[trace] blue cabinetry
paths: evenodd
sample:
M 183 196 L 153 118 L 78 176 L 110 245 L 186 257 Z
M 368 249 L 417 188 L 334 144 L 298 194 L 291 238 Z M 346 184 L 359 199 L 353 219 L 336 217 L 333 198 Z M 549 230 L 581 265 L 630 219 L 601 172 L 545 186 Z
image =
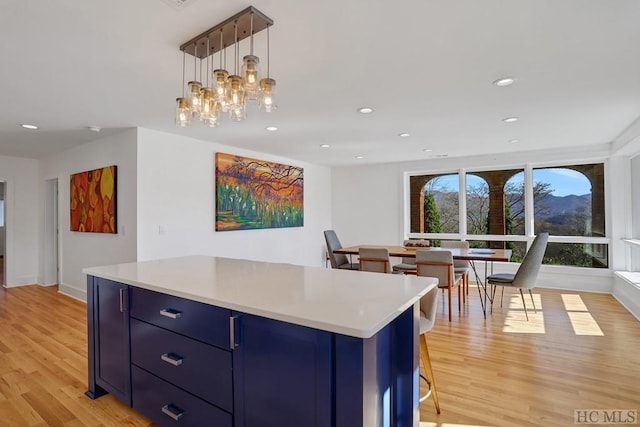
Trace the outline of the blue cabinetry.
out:
M 186 425 L 190 426 L 209 425 L 228 427 L 268 427 L 273 426 L 338 427 L 417 426 L 418 348 L 417 344 L 418 308 L 416 303 L 370 338 L 362 339 L 245 313 L 95 277 L 88 276 L 89 396 L 95 398 L 108 391 L 161 426 Z
M 93 399 L 108 392 L 127 404 L 131 404 L 130 342 L 129 335 L 129 301 L 128 296 L 129 286 L 117 282 L 89 276 L 88 281 L 87 294 L 89 374 L 89 388 L 86 394 Z
M 246 314 L 234 313 L 237 317 L 238 330 L 237 347 L 233 352 L 234 372 L 236 427 L 280 427 L 284 426 L 327 427 L 332 426 L 332 333 Z

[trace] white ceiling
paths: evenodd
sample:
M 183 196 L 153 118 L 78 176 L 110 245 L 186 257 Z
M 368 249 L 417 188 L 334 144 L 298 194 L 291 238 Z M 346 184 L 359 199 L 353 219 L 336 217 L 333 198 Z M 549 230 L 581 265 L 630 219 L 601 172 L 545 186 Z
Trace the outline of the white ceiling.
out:
M 40 158 L 126 127 L 140 126 L 325 165 L 339 165 L 410 160 L 446 155 L 455 156 L 565 147 L 587 147 L 610 143 L 640 116 L 640 0 L 269 0 L 239 1 L 187 0 L 184 8 L 170 7 L 171 0 L 0 0 L 0 80 L 1 84 L 0 155 Z M 246 122 L 225 121 L 214 130 L 197 124 L 187 129 L 174 127 L 174 99 L 181 94 L 182 68 L 181 44 L 252 4 L 275 21 L 271 33 L 271 76 L 277 80 L 279 110 L 272 114 L 261 113 L 251 105 Z M 490 83 L 504 75 L 517 78 L 515 85 L 499 88 Z M 266 61 L 264 31 L 256 36 L 256 54 Z M 355 111 L 363 105 L 376 109 L 372 115 L 362 115 Z M 20 123 L 34 123 L 41 127 L 36 131 L 23 130 Z M 507 125 L 500 119 L 517 115 L 521 121 Z M 193 72 L 192 58 L 187 61 L 188 80 Z M 279 126 L 279 132 L 264 131 L 267 125 Z M 104 129 L 99 134 L 86 129 L 95 125 Z M 400 132 L 410 132 L 409 138 L 397 137 Z

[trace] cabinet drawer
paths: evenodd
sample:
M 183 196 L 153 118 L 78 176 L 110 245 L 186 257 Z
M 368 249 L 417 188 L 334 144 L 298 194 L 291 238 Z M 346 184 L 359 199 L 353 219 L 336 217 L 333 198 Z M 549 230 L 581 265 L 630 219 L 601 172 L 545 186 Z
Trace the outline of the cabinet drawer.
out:
M 201 426 L 232 427 L 232 415 L 164 381 L 136 366 L 132 366 L 133 400 L 133 408 L 146 416 L 161 426 L 183 426 L 196 427 Z
M 131 357 L 132 363 L 181 388 L 230 412 L 233 410 L 232 355 L 230 351 L 226 351 L 183 336 L 135 319 L 131 319 Z
M 132 317 L 219 347 L 228 350 L 230 345 L 229 319 L 232 311 L 206 304 L 139 288 L 131 287 L 131 303 L 130 312 Z

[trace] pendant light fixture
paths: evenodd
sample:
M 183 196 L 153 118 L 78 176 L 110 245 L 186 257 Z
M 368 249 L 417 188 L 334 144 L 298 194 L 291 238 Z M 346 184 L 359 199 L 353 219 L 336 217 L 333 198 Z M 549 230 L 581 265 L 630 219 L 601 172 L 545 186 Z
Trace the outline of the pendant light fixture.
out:
M 183 61 L 182 84 L 182 97 L 176 98 L 176 106 L 175 125 L 182 127 L 186 127 L 190 125 L 191 119 L 191 112 L 189 103 L 189 99 L 185 97 L 185 68 L 186 54 L 183 49 Z
M 259 58 L 254 55 L 253 18 L 253 12 L 250 13 L 250 54 L 245 56 L 244 55 L 241 74 L 244 79 L 245 96 L 248 101 L 258 101 L 258 86 L 260 77 L 259 74 Z
M 270 60 L 270 56 L 269 52 L 270 48 L 269 33 L 269 29 L 270 25 L 267 25 L 267 77 L 260 80 L 259 108 L 267 112 L 272 112 L 277 109 L 277 105 L 275 101 L 275 97 L 276 81 L 270 77 L 269 72 Z
M 220 112 L 227 112 L 232 120 L 241 121 L 246 118 L 247 103 L 251 101 L 256 102 L 261 110 L 272 113 L 277 108 L 274 97 L 275 93 L 275 80 L 269 77 L 269 27 L 274 24 L 271 19 L 253 7 L 249 7 L 244 10 L 195 37 L 180 47 L 183 53 L 183 74 L 182 97 L 176 99 L 176 125 L 183 127 L 191 125 L 191 117 L 196 117 L 207 126 L 214 127 L 220 123 Z M 260 59 L 254 53 L 254 34 L 267 28 L 267 76 L 262 78 L 259 67 Z M 185 75 L 185 54 L 194 55 L 194 79 L 188 82 L 186 96 L 184 83 Z M 234 46 L 233 76 L 226 69 L 226 48 Z M 240 41 L 250 36 L 249 51 L 240 62 Z M 219 55 L 219 67 L 212 71 L 215 53 Z M 205 62 L 206 80 L 202 72 L 203 62 Z M 197 67 L 200 59 L 200 74 L 198 80 Z
M 228 106 L 231 118 L 237 121 L 242 121 L 246 117 L 245 102 L 245 95 L 244 80 L 238 73 L 238 68 L 239 46 L 237 36 L 237 20 L 234 24 L 234 36 L 235 40 L 234 59 L 234 75 L 228 77 L 227 84 L 228 97 L 227 98 Z

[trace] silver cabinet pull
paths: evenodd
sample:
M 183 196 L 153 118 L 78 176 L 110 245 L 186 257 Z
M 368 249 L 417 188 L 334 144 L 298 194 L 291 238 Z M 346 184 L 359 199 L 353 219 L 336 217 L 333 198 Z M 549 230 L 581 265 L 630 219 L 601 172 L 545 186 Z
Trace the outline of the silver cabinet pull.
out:
M 236 326 L 236 319 L 240 318 L 238 316 L 232 316 L 229 318 L 230 324 L 229 322 L 230 344 L 230 349 L 233 350 L 239 347 L 239 343 L 236 336 L 237 331 Z
M 162 412 L 166 415 L 172 418 L 173 420 L 178 421 L 183 417 L 184 411 L 170 404 L 169 404 L 162 406 Z
M 181 318 L 182 312 L 179 311 L 174 309 L 168 308 L 166 308 L 159 311 L 160 315 L 170 318 L 175 319 Z
M 127 311 L 128 307 L 128 295 L 127 288 L 120 288 L 119 291 L 119 308 L 121 313 Z
M 170 364 L 174 366 L 180 366 L 183 362 L 184 359 L 180 356 L 172 353 L 166 353 L 161 355 L 161 360 Z

